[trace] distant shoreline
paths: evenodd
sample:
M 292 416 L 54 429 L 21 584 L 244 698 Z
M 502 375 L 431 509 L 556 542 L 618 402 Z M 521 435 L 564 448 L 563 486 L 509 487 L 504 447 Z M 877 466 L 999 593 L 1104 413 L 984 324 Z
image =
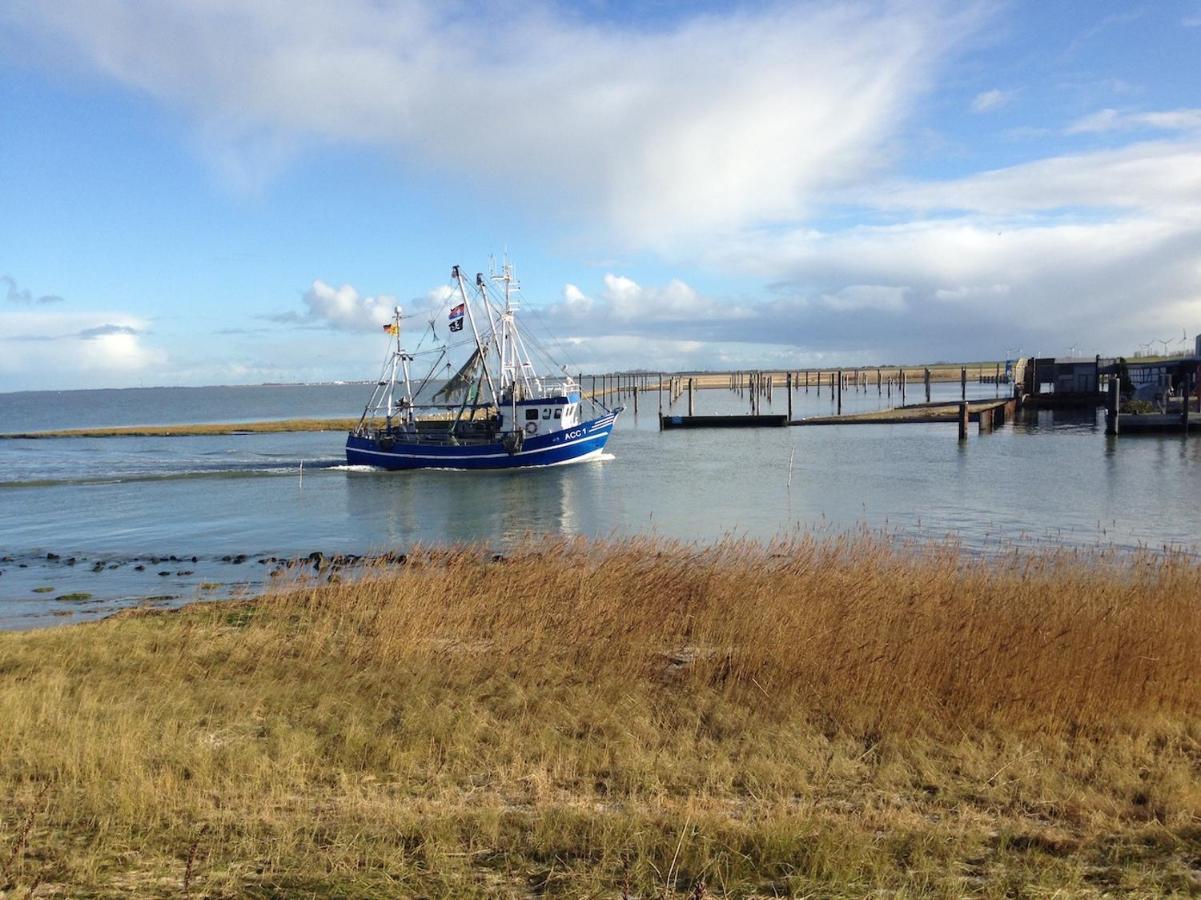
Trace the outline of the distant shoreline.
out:
M 205 435 L 232 435 L 258 433 L 349 431 L 358 423 L 359 417 L 349 418 L 311 419 L 294 419 L 238 423 L 185 423 L 177 424 L 99 427 L 4 433 L 0 433 L 1 440 L 63 438 L 200 436 Z

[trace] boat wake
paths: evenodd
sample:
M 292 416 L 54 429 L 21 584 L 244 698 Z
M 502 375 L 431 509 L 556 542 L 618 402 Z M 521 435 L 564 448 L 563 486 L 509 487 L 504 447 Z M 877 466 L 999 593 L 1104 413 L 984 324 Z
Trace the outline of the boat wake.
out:
M 146 471 L 131 470 L 127 472 L 90 475 L 29 477 L 6 480 L 0 477 L 0 489 L 40 488 L 68 485 L 108 485 L 144 482 L 159 482 L 213 478 L 242 478 L 296 476 L 302 472 L 325 471 L 349 468 L 336 459 L 304 460 L 302 470 L 300 459 L 284 464 L 278 461 L 262 464 L 234 463 L 224 466 L 184 467 L 172 470 Z

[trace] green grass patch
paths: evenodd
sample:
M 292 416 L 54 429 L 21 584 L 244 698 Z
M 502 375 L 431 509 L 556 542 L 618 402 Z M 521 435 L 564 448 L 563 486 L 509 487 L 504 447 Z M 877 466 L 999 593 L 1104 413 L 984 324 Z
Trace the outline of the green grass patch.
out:
M 71 592 L 54 597 L 55 601 L 64 602 L 80 602 L 90 600 L 93 595 L 89 592 Z

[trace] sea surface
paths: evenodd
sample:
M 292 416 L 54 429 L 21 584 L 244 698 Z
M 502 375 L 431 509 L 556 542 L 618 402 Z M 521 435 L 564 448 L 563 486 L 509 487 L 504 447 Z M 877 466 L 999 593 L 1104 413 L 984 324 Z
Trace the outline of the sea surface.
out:
M 308 555 L 402 553 L 416 544 L 482 541 L 500 550 L 532 535 L 660 535 L 692 542 L 868 528 L 919 538 L 955 540 L 976 553 L 1042 544 L 1197 549 L 1201 535 L 1201 441 L 1180 436 L 1105 437 L 1100 413 L 1047 411 L 1026 415 L 996 432 L 959 441 L 954 423 L 659 432 L 657 393 L 641 395 L 638 416 L 629 397 L 603 459 L 549 469 L 496 472 L 386 472 L 345 466 L 342 432 L 150 438 L 0 440 L 0 628 L 22 628 L 85 620 L 134 604 L 178 605 L 195 599 L 257 592 L 289 560 L 302 560 L 287 574 L 309 570 Z M 0 432 L 95 426 L 353 416 L 363 410 L 370 384 L 104 390 L 0 394 Z M 747 401 L 726 389 L 697 391 L 697 414 L 745 412 Z M 843 392 L 844 412 L 878 409 L 899 401 L 870 388 Z M 832 397 L 813 390 L 794 392 L 794 416 L 830 414 Z M 958 383 L 933 386 L 933 399 L 959 399 Z M 969 384 L 969 397 L 994 397 L 1001 386 Z M 785 412 L 786 396 L 781 387 L 763 412 Z M 686 395 L 670 411 L 686 411 Z M 911 387 L 908 401 L 924 399 Z

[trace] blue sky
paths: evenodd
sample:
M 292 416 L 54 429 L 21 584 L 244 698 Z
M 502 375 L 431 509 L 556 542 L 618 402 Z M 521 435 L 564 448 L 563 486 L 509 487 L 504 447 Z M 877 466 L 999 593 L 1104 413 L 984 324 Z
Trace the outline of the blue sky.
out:
M 474 273 L 507 248 L 516 261 L 528 304 L 563 338 L 572 368 L 728 368 L 993 358 L 1016 346 L 1028 353 L 1130 353 L 1147 342 L 1201 329 L 1201 2 L 914 2 L 651 4 L 282 3 L 209 0 L 143 5 L 104 0 L 15 3 L 0 8 L 0 390 L 369 378 L 382 350 L 378 322 L 393 302 L 421 312 L 440 302 L 452 263 Z

